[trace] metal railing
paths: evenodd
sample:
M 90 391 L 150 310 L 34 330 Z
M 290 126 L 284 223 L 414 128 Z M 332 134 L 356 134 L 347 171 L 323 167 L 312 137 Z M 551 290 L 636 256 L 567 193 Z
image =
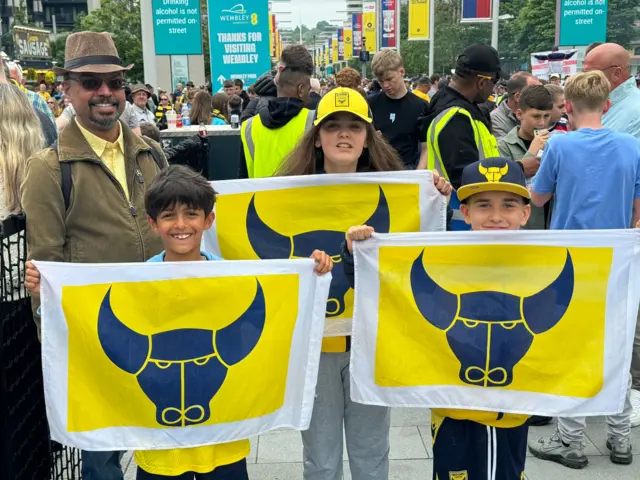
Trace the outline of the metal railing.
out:
M 0 223 L 0 448 L 0 462 L 1 478 L 9 480 L 71 480 L 80 479 L 80 452 L 51 441 L 49 436 L 44 397 L 40 345 L 33 320 L 30 300 L 23 287 L 26 256 L 26 223 L 24 217 L 10 217 Z

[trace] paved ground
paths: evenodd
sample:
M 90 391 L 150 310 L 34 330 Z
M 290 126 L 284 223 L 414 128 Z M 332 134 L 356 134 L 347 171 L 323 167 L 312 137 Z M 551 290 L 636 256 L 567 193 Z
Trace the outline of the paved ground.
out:
M 529 456 L 526 467 L 526 475 L 529 480 L 640 480 L 640 427 L 632 430 L 632 443 L 636 456 L 631 466 L 618 466 L 610 463 L 605 445 L 606 437 L 606 425 L 602 417 L 597 417 L 588 422 L 586 452 L 589 457 L 589 466 L 582 470 L 572 470 L 550 462 L 545 462 Z M 391 423 L 390 480 L 430 480 L 432 475 L 432 458 L 429 411 L 420 409 L 393 409 Z M 299 432 L 281 432 L 262 436 L 252 441 L 252 450 L 249 459 L 249 472 L 251 480 L 297 480 L 302 478 L 302 447 Z M 534 438 L 549 435 L 555 428 L 554 424 L 543 427 L 531 427 L 530 437 Z M 126 468 L 126 480 L 134 480 L 136 468 L 129 453 L 122 461 Z M 348 462 L 344 461 L 346 480 L 352 479 L 348 470 Z

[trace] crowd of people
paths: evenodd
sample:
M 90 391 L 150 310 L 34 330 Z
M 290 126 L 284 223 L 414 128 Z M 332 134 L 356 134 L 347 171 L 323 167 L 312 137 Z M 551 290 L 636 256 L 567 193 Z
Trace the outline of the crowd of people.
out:
M 374 80 L 362 79 L 357 71 L 346 67 L 329 79 L 315 79 L 312 57 L 303 45 L 286 46 L 276 66 L 245 90 L 241 80 L 226 80 L 219 93 L 187 83 L 170 92 L 143 84 L 127 85 L 126 75 L 131 66 L 121 66 L 113 40 L 107 33 L 79 32 L 67 38 L 64 66 L 55 70 L 62 81 L 49 92 L 44 84 L 38 93 L 27 90 L 19 66 L 6 62 L 0 70 L 0 215 L 26 214 L 29 260 L 87 263 L 220 260 L 199 247 L 203 232 L 213 225 L 215 192 L 200 174 L 175 163 L 153 138 L 167 125 L 166 112 L 186 108 L 193 124 L 222 125 L 239 116 L 243 148 L 238 178 L 430 169 L 439 192 L 449 198 L 448 230 L 538 229 L 619 229 L 635 227 L 640 217 L 640 90 L 630 72 L 629 55 L 621 46 L 609 43 L 590 46 L 580 74 L 544 82 L 527 72 L 505 73 L 495 48 L 475 43 L 458 55 L 453 75 L 407 79 L 401 55 L 392 49 L 378 52 L 371 63 Z M 434 479 L 457 478 L 451 473 L 468 472 L 468 478 L 523 479 L 527 448 L 537 457 L 574 468 L 585 468 L 584 418 L 559 418 L 554 435 L 526 445 L 529 427 L 548 424 L 551 418 L 436 408 L 432 412 Z M 390 408 L 355 403 L 350 400 L 349 360 L 350 336 L 324 339 L 311 426 L 302 435 L 305 480 L 336 480 L 343 476 L 343 432 L 353 480 L 389 479 Z M 248 439 L 232 443 L 171 451 L 136 452 L 139 480 L 168 478 L 210 480 L 247 479 Z M 607 418 L 607 442 L 613 463 L 631 464 L 630 428 L 640 425 L 640 330 L 636 335 L 624 411 Z M 84 451 L 82 469 L 85 480 L 123 480 L 119 452 Z M 340 268 L 353 280 L 352 243 L 371 237 L 372 227 L 358 224 L 347 231 Z M 28 261 L 26 285 L 32 295 L 35 321 L 39 324 L 39 273 Z M 329 272 L 334 264 L 325 252 L 314 251 L 318 274 Z M 508 172 L 491 185 L 481 170 L 493 167 Z

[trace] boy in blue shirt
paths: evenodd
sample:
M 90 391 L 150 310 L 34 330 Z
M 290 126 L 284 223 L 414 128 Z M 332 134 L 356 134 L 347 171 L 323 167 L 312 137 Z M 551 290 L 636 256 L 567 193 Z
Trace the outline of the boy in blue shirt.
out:
M 591 229 L 624 229 L 636 225 L 640 211 L 640 142 L 632 136 L 602 127 L 602 116 L 610 107 L 610 83 L 601 71 L 576 74 L 568 80 L 565 89 L 566 110 L 575 131 L 551 138 L 542 157 L 540 168 L 532 183 L 532 203 L 541 207 L 555 195 L 550 229 L 568 230 Z M 586 418 L 558 418 L 558 430 L 550 437 L 529 444 L 530 451 L 538 458 L 553 461 L 572 468 L 583 468 L 588 464 L 583 442 Z M 631 415 L 632 409 L 628 392 L 623 413 L 607 417 L 607 446 L 611 452 L 610 461 L 619 464 L 631 464 L 633 459 L 630 442 Z

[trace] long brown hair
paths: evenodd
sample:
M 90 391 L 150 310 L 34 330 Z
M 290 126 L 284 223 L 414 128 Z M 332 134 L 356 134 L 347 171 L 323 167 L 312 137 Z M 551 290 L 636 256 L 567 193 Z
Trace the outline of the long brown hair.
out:
M 306 175 L 315 174 L 319 168 L 324 168 L 324 154 L 322 148 L 315 145 L 322 124 L 311 128 L 301 139 L 291 153 L 286 157 L 276 175 L 281 176 Z M 384 138 L 376 132 L 374 125 L 364 122 L 367 134 L 367 145 L 357 162 L 357 171 L 395 171 L 404 169 L 403 164 L 398 154 Z
M 211 123 L 212 111 L 212 97 L 208 92 L 203 90 L 196 94 L 191 107 L 190 116 L 191 125 L 197 125 L 201 122 L 203 122 L 207 125 Z
M 217 111 L 227 120 L 228 107 L 229 97 L 224 93 L 220 92 L 215 94 L 212 98 L 212 109 Z

